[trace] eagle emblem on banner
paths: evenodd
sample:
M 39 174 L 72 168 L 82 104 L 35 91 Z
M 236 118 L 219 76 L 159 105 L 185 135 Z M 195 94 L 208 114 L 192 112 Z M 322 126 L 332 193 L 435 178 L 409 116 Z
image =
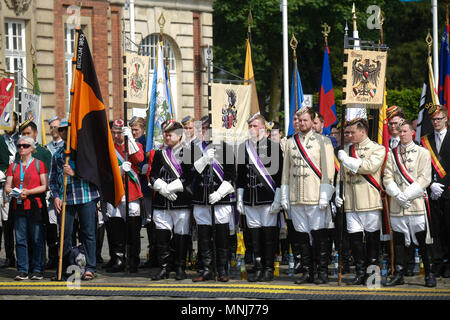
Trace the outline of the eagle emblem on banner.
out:
M 354 59 L 352 68 L 353 78 L 353 90 L 355 95 L 367 96 L 368 94 L 372 99 L 376 93 L 377 84 L 381 69 L 381 61 L 377 60 L 377 61 L 368 59 L 364 59 L 364 62 L 360 61 L 363 59 Z
M 227 103 L 222 109 L 222 123 L 223 127 L 227 129 L 231 129 L 232 127 L 236 126 L 237 120 L 237 110 L 235 105 L 236 103 L 236 94 L 234 90 L 226 90 L 227 96 Z

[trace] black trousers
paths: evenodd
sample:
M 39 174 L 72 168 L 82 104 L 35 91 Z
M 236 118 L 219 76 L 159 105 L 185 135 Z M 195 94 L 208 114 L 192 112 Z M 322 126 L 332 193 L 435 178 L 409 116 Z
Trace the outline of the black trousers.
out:
M 439 198 L 438 200 L 431 200 L 430 207 L 431 205 L 431 227 L 433 239 L 433 244 L 434 262 L 438 265 L 443 263 L 444 259 L 450 259 L 450 199 Z

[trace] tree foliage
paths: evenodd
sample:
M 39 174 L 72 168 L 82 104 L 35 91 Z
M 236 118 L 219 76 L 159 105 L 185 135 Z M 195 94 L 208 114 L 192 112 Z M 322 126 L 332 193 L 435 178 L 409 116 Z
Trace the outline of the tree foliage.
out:
M 283 112 L 283 81 L 282 14 L 280 10 L 280 0 L 215 0 L 214 5 L 214 64 L 243 77 L 245 60 L 245 40 L 247 36 L 248 15 L 250 8 L 254 19 L 251 28 L 252 58 L 261 110 L 268 115 L 269 109 L 274 111 L 270 120 L 278 119 Z M 358 27 L 360 39 L 378 42 L 380 38 L 380 30 L 368 30 L 366 22 L 373 12 L 365 12 L 370 5 L 376 5 L 381 8 L 384 18 L 384 43 L 389 46 L 386 79 L 388 91 L 388 104 L 397 104 L 405 108 L 409 118 L 415 118 L 414 114 L 417 110 L 426 67 L 427 48 L 425 38 L 432 25 L 430 1 L 405 3 L 395 0 L 355 0 Z M 351 11 L 353 0 L 288 0 L 288 23 L 289 41 L 293 33 L 298 41 L 297 54 L 300 74 L 304 93 L 317 94 L 319 88 L 324 46 L 324 39 L 322 33 L 322 24 L 326 23 L 331 26 L 331 32 L 328 37 L 332 78 L 337 106 L 340 107 L 343 67 L 343 49 L 344 29 L 347 21 L 350 37 L 353 32 Z M 441 35 L 445 24 L 445 3 L 441 3 L 438 8 L 439 16 L 439 35 Z M 292 64 L 292 50 L 289 48 L 289 81 L 291 80 Z M 214 77 L 218 77 L 216 68 Z

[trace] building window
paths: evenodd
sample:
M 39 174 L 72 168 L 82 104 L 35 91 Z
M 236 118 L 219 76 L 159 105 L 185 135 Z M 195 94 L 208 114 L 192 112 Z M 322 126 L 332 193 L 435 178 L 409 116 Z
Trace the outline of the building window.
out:
M 170 80 L 170 85 L 171 95 L 173 103 L 173 109 L 174 115 L 176 118 L 177 102 L 177 82 L 176 65 L 176 61 L 174 51 L 172 46 L 169 40 L 163 36 L 163 40 L 164 56 L 168 57 Z M 157 45 L 159 41 L 159 34 L 152 34 L 143 39 L 138 49 L 138 55 L 146 55 L 150 56 L 149 77 L 150 86 L 153 79 L 154 71 L 156 67 L 156 63 Z M 151 87 L 149 89 L 149 100 L 150 102 Z
M 22 70 L 22 85 L 25 89 L 27 87 L 26 80 L 27 71 L 26 68 L 26 46 L 25 25 L 25 21 L 19 20 L 5 20 L 5 52 L 6 72 L 14 73 L 14 78 L 17 87 L 18 80 L 18 76 L 19 66 Z M 17 105 L 19 89 L 18 91 L 16 86 L 15 95 Z
M 65 100 L 65 109 L 66 111 L 70 110 L 70 93 L 72 77 L 72 61 L 74 53 L 75 43 L 75 28 L 69 26 L 65 23 L 64 32 L 64 50 L 65 72 L 64 76 Z

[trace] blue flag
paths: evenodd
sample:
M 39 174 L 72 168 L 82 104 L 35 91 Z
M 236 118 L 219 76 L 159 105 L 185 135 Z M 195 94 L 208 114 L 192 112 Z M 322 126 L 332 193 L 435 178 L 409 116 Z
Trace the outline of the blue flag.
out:
M 164 59 L 162 46 L 162 42 L 159 41 L 157 51 L 157 61 L 153 77 L 152 86 L 152 90 L 149 109 L 147 130 L 146 153 L 153 149 L 159 149 L 163 146 L 162 123 L 173 117 L 170 95 L 168 84 L 167 74 L 164 63 Z
M 294 56 L 294 64 L 292 80 L 291 84 L 290 107 L 289 116 L 288 121 L 289 119 L 288 135 L 291 135 L 295 133 L 294 127 L 293 126 L 292 121 L 294 114 L 297 110 L 302 108 L 302 104 L 304 100 L 303 92 L 302 87 L 300 76 L 298 70 L 297 60 Z
M 446 25 L 443 34 L 441 42 L 440 56 L 439 65 L 439 81 L 438 92 L 439 96 L 440 104 L 448 108 L 450 107 L 450 62 L 449 41 L 448 36 L 449 38 L 449 32 L 450 26 Z

